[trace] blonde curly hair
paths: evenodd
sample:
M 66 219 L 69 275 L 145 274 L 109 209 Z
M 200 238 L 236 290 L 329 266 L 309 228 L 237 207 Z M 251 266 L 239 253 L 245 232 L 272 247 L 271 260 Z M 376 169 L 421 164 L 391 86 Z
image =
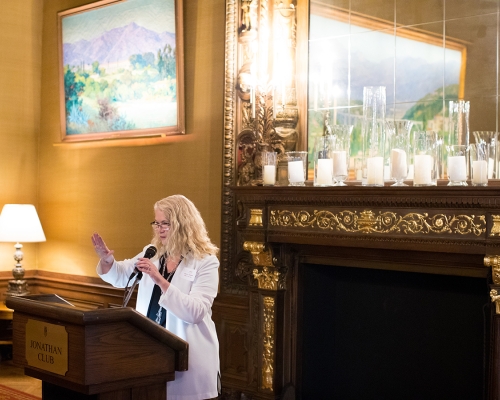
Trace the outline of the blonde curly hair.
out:
M 156 202 L 153 209 L 163 212 L 166 218 L 170 223 L 170 232 L 166 243 L 164 246 L 160 239 L 158 230 L 154 232 L 152 243 L 158 250 L 158 256 L 165 254 L 175 256 L 186 256 L 190 251 L 195 258 L 199 259 L 206 255 L 216 255 L 219 249 L 211 242 L 204 222 L 196 206 L 188 199 L 184 196 L 180 195 L 172 195 Z

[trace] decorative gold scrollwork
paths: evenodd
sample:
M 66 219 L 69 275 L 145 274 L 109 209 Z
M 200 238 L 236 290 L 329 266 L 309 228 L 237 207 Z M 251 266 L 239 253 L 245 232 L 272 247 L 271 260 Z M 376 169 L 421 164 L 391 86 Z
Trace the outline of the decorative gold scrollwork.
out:
M 405 215 L 401 215 L 395 212 L 385 211 L 379 211 L 378 214 L 370 210 L 365 210 L 361 212 L 344 210 L 336 213 L 324 210 L 314 210 L 312 213 L 308 211 L 270 210 L 269 223 L 272 226 L 308 228 L 318 228 L 324 230 L 330 230 L 369 234 L 374 233 L 383 234 L 394 233 L 415 234 L 441 234 L 446 233 L 464 235 L 472 234 L 478 236 L 486 232 L 486 219 L 484 215 L 451 215 L 441 214 L 430 215 L 426 213 L 409 213 Z
M 273 263 L 273 258 L 271 250 L 266 248 L 264 243 L 247 241 L 243 245 L 243 249 L 251 253 L 254 265 L 258 267 L 252 270 L 254 278 L 258 281 L 258 289 L 273 290 L 285 289 L 285 274 L 278 270 Z
M 274 290 L 278 290 L 279 286 L 280 276 L 279 272 L 273 268 L 263 267 L 260 273 L 258 268 L 253 270 L 253 275 L 256 280 L 257 278 L 259 289 Z
M 263 210 L 261 209 L 250 209 L 250 213 L 249 226 L 263 226 L 263 222 L 262 218 Z
M 492 279 L 495 285 L 500 285 L 500 256 L 498 255 L 486 255 L 484 258 L 484 265 L 487 267 L 491 267 L 492 269 Z
M 490 236 L 500 236 L 500 215 L 492 215 L 492 227 L 490 232 Z
M 274 345 L 275 342 L 274 337 L 275 303 L 274 298 L 267 296 L 263 297 L 263 348 L 262 383 L 262 388 L 273 391 L 274 365 L 274 354 L 275 356 Z
M 248 241 L 243 243 L 243 250 L 250 252 L 252 254 L 253 262 L 256 266 L 273 267 L 272 259 L 272 255 L 270 251 L 265 249 L 265 244 L 260 242 L 252 242 Z

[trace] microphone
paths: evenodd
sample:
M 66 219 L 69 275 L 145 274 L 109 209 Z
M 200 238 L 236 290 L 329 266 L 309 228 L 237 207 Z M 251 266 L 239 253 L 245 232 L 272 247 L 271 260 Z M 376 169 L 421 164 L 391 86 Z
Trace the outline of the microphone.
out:
M 147 258 L 150 259 L 156 255 L 157 251 L 156 247 L 155 246 L 151 246 L 147 248 L 143 256 L 143 258 Z M 143 273 L 136 268 L 134 268 L 134 270 L 130 276 L 129 278 L 129 282 L 137 273 L 137 280 L 140 280 L 142 277 Z

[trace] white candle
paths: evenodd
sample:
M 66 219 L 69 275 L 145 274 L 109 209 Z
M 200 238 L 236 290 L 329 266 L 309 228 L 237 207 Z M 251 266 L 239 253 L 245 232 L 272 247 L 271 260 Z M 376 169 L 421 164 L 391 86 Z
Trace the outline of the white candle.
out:
M 297 160 L 299 161 L 290 161 L 288 162 L 288 166 L 289 182 L 294 183 L 304 182 L 305 178 L 303 161 L 301 160 Z
M 494 160 L 493 158 L 489 158 L 488 161 L 488 177 L 489 179 L 493 179 L 494 165 Z
M 477 160 L 472 162 L 472 183 L 476 185 L 482 185 L 487 183 L 488 181 L 488 165 L 487 161 L 483 160 Z
M 466 181 L 467 177 L 466 170 L 466 161 L 465 156 L 448 156 L 448 175 L 450 180 L 455 182 L 460 181 Z
M 384 174 L 383 157 L 372 157 L 367 159 L 367 185 L 382 185 L 383 187 L 384 181 Z
M 333 161 L 330 157 L 325 159 L 318 159 L 317 162 L 316 178 L 315 185 L 331 185 L 333 181 Z
M 333 165 L 334 176 L 347 176 L 347 156 L 346 151 L 333 151 L 332 153 Z
M 406 179 L 408 171 L 407 163 L 407 159 L 406 152 L 401 149 L 391 149 L 391 177 L 397 180 Z
M 274 165 L 264 165 L 263 170 L 263 184 L 266 185 L 273 185 L 275 184 L 276 176 L 276 166 Z
M 414 185 L 427 185 L 432 184 L 432 164 L 433 160 L 431 155 L 427 155 L 415 155 L 414 160 Z

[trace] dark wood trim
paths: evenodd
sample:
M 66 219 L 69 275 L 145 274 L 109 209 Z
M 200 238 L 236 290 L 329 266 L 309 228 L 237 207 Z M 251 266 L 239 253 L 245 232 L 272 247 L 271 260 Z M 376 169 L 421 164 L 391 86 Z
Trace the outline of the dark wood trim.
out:
M 223 216 L 225 227 L 222 233 L 221 260 L 221 292 L 215 301 L 213 311 L 221 345 L 221 369 L 223 388 L 228 398 L 237 398 L 242 393 L 254 399 L 275 399 L 291 386 L 301 395 L 301 370 L 300 349 L 303 345 L 300 326 L 297 320 L 302 315 L 299 268 L 302 263 L 346 267 L 380 269 L 444 275 L 466 276 L 486 279 L 485 291 L 489 287 L 500 290 L 500 285 L 492 285 L 492 268 L 485 265 L 485 255 L 500 255 L 500 181 L 493 181 L 488 187 L 447 187 L 443 181 L 433 187 L 363 187 L 351 182 L 349 186 L 325 188 L 316 187 L 242 186 L 227 188 L 231 203 L 225 205 L 232 210 Z M 254 269 L 262 269 L 259 258 L 244 249 L 244 244 L 249 242 L 264 245 L 272 254 L 272 270 L 284 278 L 282 297 L 284 303 L 275 308 L 275 320 L 281 324 L 273 336 L 275 355 L 273 391 L 262 386 L 263 328 L 263 311 L 259 301 L 263 292 L 254 276 Z M 492 303 L 491 344 L 485 356 L 490 358 L 490 378 L 488 384 L 488 399 L 500 399 L 500 385 L 497 378 L 500 367 L 500 338 L 498 318 Z
M 123 300 L 124 289 L 115 288 L 104 282 L 98 277 L 91 277 L 67 274 L 38 270 L 28 270 L 25 274 L 30 294 L 56 294 L 78 307 L 89 310 L 94 309 L 113 307 L 121 307 Z M 5 299 L 7 288 L 7 283 L 12 277 L 11 272 L 0 272 L 0 295 L 2 299 Z M 131 298 L 128 305 L 134 308 L 136 300 L 136 293 L 134 293 Z

